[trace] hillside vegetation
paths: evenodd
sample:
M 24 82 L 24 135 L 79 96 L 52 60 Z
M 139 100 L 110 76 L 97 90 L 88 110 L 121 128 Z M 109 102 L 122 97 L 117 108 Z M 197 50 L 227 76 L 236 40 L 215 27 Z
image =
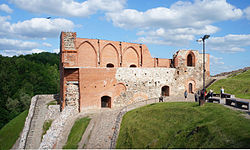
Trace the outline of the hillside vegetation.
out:
M 160 103 L 148 105 L 131 111 L 125 114 L 123 118 L 117 144 L 117 148 L 143 148 L 141 149 L 150 148 L 250 148 L 250 120 L 243 117 L 240 112 L 235 111 L 218 104 L 206 103 L 202 108 L 196 103 L 175 102 L 171 103 Z
M 78 144 L 80 141 L 89 123 L 91 119 L 87 117 L 82 118 L 78 119 L 77 119 L 74 124 L 72 128 L 68 137 L 68 139 L 66 145 L 63 146 L 63 149 L 76 149 L 78 148 Z
M 0 149 L 3 150 L 11 149 L 13 145 L 14 145 L 20 134 L 24 126 L 25 121 L 28 114 L 28 111 L 26 110 L 5 125 L 0 131 Z
M 216 82 L 209 87 L 208 86 L 208 90 L 213 89 L 215 93 L 220 93 L 221 86 L 222 87 L 224 87 L 226 93 L 232 94 L 239 98 L 241 98 L 250 99 L 250 70 L 247 70 L 247 71 L 240 73 L 235 73 L 228 76 L 228 78 L 224 79 L 222 79 Z
M 30 103 L 31 97 L 37 94 L 54 94 L 59 92 L 59 54 L 45 52 L 43 53 L 27 55 L 23 56 L 23 55 L 11 57 L 5 57 L 0 55 L 0 80 L 1 78 L 0 87 L 0 129 L 8 122 L 22 112 L 28 109 Z

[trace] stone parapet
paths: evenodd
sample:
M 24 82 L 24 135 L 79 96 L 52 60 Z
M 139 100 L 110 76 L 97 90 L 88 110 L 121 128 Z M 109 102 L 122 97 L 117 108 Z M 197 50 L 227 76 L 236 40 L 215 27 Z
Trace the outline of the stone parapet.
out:
M 38 95 L 37 95 L 33 97 L 32 97 L 30 106 L 28 116 L 27 115 L 23 130 L 21 136 L 21 138 L 19 144 L 18 149 L 25 149 L 25 146 L 28 135 L 30 128 L 30 127 L 32 120 L 35 110 L 35 108 L 37 101 Z

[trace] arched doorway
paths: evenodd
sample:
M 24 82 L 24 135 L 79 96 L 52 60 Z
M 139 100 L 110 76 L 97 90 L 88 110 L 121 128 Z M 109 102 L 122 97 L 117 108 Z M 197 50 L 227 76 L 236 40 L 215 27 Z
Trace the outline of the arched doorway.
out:
M 111 63 L 110 63 L 105 66 L 108 68 L 114 68 L 114 65 Z
M 195 55 L 191 52 L 190 52 L 187 57 L 187 66 L 189 66 L 194 67 L 195 65 Z
M 129 68 L 136 68 L 137 66 L 133 64 L 129 66 L 131 67 Z
M 103 96 L 102 98 L 101 96 L 101 108 L 111 108 L 111 97 L 107 96 Z
M 162 96 L 169 96 L 169 86 L 163 86 L 161 90 Z
M 193 84 L 191 83 L 189 83 L 188 88 L 189 90 L 188 91 L 189 93 L 193 93 Z

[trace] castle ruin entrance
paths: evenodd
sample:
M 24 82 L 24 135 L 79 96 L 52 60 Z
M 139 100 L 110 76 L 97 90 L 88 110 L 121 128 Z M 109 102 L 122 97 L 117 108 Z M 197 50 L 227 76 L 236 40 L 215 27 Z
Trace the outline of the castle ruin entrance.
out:
M 109 63 L 105 66 L 108 68 L 114 68 L 114 65 L 111 63 Z
M 162 96 L 169 96 L 169 86 L 163 86 L 161 90 Z
M 188 93 L 193 93 L 193 84 L 191 83 L 189 83 L 188 88 L 188 90 L 189 88 Z
M 101 96 L 101 108 L 111 108 L 111 97 L 107 96 L 103 96 L 102 98 Z

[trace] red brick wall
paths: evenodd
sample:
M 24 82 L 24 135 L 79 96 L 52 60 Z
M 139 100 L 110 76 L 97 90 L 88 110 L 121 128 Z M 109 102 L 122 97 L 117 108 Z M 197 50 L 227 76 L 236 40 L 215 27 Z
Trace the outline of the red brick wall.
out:
M 86 41 L 87 42 L 83 42 L 77 50 L 78 52 L 78 66 L 87 67 L 97 67 L 97 50 L 95 48 L 90 42 Z
M 101 50 L 100 57 L 100 66 L 103 67 L 107 67 L 105 66 L 109 63 L 111 63 L 115 66 L 113 67 L 118 67 L 120 66 L 119 63 L 120 65 L 119 60 L 120 60 L 119 58 L 119 54 L 117 48 L 112 44 L 108 44 Z
M 80 108 L 89 107 L 95 107 L 100 108 L 101 106 L 101 97 L 104 96 L 110 96 L 111 98 L 111 108 L 114 98 L 115 97 L 120 93 L 116 91 L 117 82 L 115 78 L 116 69 L 114 68 L 107 69 L 105 68 L 80 68 L 79 73 L 80 79 L 79 77 L 80 83 L 79 85 L 80 89 L 80 96 L 81 94 L 80 101 Z M 121 89 L 122 91 L 122 88 L 120 84 L 118 87 L 120 92 Z
M 158 58 L 158 66 L 156 67 L 161 67 L 170 68 L 171 59 L 170 61 L 170 59 L 166 59 Z
M 131 65 L 136 65 L 137 67 L 141 66 L 139 64 L 139 57 L 140 59 L 138 52 L 134 49 L 136 48 L 130 47 L 124 51 L 122 59 L 122 67 L 129 67 Z

